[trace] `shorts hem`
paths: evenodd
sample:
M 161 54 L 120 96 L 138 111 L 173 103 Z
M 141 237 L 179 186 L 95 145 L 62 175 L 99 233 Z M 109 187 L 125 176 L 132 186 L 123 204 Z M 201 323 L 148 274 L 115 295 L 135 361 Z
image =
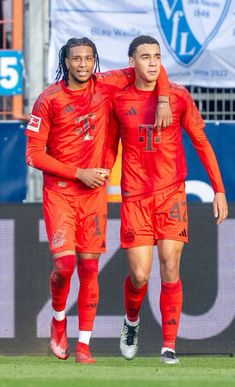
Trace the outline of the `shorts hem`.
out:
M 131 245 L 127 246 L 123 246 L 121 243 L 120 246 L 122 249 L 126 249 L 135 247 L 146 246 L 153 246 L 157 245 L 157 241 L 160 240 L 165 240 L 163 239 L 178 241 L 186 243 L 188 243 L 188 237 L 187 239 L 180 237 L 164 236 L 162 236 L 158 238 L 152 243 L 138 243 Z
M 121 243 L 120 246 L 122 249 L 126 249 L 135 247 L 146 246 L 154 246 L 156 243 L 154 241 L 151 243 L 140 243 L 134 244 L 130 246 L 123 246 Z
M 188 243 L 188 238 L 184 238 L 179 236 L 180 237 L 172 236 L 160 236 L 162 237 L 158 237 L 156 240 L 156 241 L 161 240 L 166 240 L 164 239 L 171 240 L 180 241 L 186 243 Z
M 101 254 L 106 253 L 106 249 L 100 250 L 99 251 L 97 250 L 94 251 L 90 249 L 88 250 L 76 250 L 76 253 L 86 253 L 97 254 Z

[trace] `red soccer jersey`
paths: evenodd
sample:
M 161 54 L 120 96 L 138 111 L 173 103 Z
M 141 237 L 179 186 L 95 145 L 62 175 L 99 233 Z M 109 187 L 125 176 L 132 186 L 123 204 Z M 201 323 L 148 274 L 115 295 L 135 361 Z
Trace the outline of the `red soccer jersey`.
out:
M 119 138 L 122 142 L 122 170 L 121 187 L 123 200 L 137 200 L 151 195 L 157 192 L 168 190 L 170 186 L 179 184 L 186 176 L 186 162 L 183 147 L 181 126 L 187 132 L 207 173 L 215 192 L 224 192 L 224 189 L 218 165 L 213 151 L 203 131 L 204 123 L 189 93 L 184 87 L 170 83 L 170 101 L 173 117 L 173 123 L 159 134 L 154 126 L 154 120 L 156 105 L 156 100 L 152 91 L 138 90 L 133 84 L 116 94 L 113 103 L 108 140 L 106 167 L 111 169 L 115 160 Z
M 106 139 L 108 124 L 108 116 L 110 100 L 114 93 L 134 80 L 134 72 L 131 68 L 93 75 L 86 88 L 82 90 L 71 90 L 65 86 L 63 81 L 48 87 L 39 97 L 35 103 L 32 112 L 31 119 L 26 130 L 26 135 L 28 136 L 27 157 L 27 162 L 31 165 L 44 171 L 44 185 L 55 189 L 59 189 L 63 188 L 64 193 L 74 194 L 88 191 L 91 189 L 75 178 L 77 168 L 90 168 L 103 167 L 104 163 L 104 144 Z M 170 95 L 167 91 L 168 82 L 162 82 L 162 87 L 158 91 L 158 95 Z

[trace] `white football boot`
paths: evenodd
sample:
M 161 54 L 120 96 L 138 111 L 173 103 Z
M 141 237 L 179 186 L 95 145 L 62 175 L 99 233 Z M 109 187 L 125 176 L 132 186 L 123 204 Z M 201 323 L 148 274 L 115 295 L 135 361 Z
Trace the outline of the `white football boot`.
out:
M 121 332 L 120 343 L 120 348 L 122 355 L 125 359 L 130 360 L 134 358 L 137 352 L 138 348 L 138 337 L 139 323 L 139 319 L 136 326 L 129 325 L 126 321 L 126 319 L 124 319 L 124 320 Z

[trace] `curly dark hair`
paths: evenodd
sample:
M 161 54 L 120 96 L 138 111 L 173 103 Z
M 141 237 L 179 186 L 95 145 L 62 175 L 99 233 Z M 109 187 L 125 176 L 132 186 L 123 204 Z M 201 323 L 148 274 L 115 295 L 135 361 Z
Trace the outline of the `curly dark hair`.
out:
M 99 73 L 100 71 L 100 67 L 99 58 L 96 46 L 95 45 L 90 39 L 86 37 L 81 37 L 83 38 L 70 38 L 65 45 L 62 46 L 59 52 L 59 62 L 58 67 L 56 71 L 56 76 L 55 80 L 57 84 L 61 77 L 65 82 L 67 85 L 68 81 L 68 70 L 65 63 L 65 58 L 68 58 L 71 47 L 79 46 L 84 45 L 82 46 L 87 46 L 92 48 L 94 57 L 95 59 L 95 63 L 94 72 L 98 71 Z

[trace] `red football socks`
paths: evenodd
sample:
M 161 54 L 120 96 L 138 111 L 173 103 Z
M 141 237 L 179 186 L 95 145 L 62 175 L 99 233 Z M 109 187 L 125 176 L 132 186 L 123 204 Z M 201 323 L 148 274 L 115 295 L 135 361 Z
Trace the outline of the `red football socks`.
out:
M 175 349 L 175 344 L 179 323 L 182 306 L 182 298 L 183 300 L 182 291 L 182 284 L 180 278 L 177 282 L 173 283 L 162 283 L 161 289 L 160 300 L 160 307 L 162 318 L 162 335 L 163 341 L 162 346 L 168 348 Z
M 138 318 L 139 311 L 147 290 L 147 284 L 144 285 L 140 288 L 135 288 L 131 281 L 130 276 L 128 276 L 125 281 L 124 284 L 124 297 L 125 309 L 128 320 L 133 322 L 137 320 Z
M 98 279 L 98 259 L 80 259 L 77 266 L 80 285 L 78 296 L 78 306 L 79 328 L 80 331 L 92 331 L 94 319 L 95 319 L 98 301 L 99 296 Z
M 76 259 L 75 255 L 70 255 L 66 256 L 59 257 L 54 259 L 54 267 L 50 277 L 50 290 L 52 302 L 52 306 L 55 311 L 61 311 L 65 309 L 67 299 L 70 288 L 71 277 L 73 273 L 75 265 Z

